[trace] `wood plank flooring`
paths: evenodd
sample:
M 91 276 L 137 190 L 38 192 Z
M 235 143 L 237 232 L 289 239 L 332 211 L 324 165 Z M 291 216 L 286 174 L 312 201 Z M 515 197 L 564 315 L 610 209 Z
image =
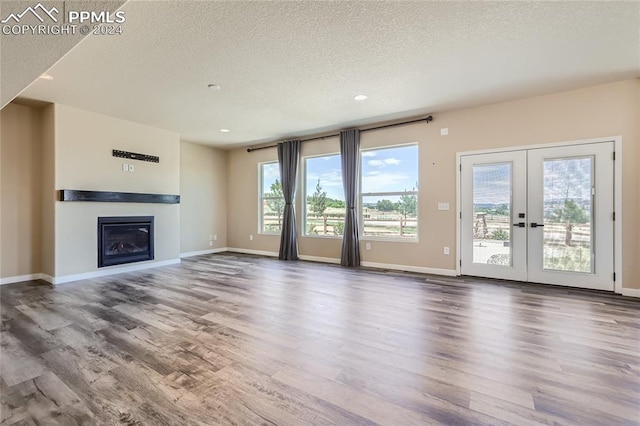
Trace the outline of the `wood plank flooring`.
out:
M 1 424 L 30 425 L 318 425 L 529 424 L 640 425 L 640 301 L 606 293 L 518 283 L 351 269 L 307 262 L 285 262 L 248 255 L 222 254 L 187 258 L 179 265 L 55 286 L 36 281 L 0 287 L 2 324 L 0 362 Z

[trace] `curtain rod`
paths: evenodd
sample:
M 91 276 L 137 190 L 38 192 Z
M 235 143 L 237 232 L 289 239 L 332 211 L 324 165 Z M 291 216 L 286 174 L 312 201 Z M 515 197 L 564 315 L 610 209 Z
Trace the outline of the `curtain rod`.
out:
M 363 132 L 404 125 L 420 122 L 424 121 L 428 123 L 433 121 L 433 117 L 430 115 L 423 118 L 417 119 L 401 122 L 384 125 L 379 126 L 370 128 L 362 129 L 361 132 Z M 300 142 L 305 142 L 323 139 L 333 137 L 339 136 L 341 134 L 339 133 L 315 137 L 300 140 Z M 251 152 L 269 148 L 277 147 L 277 144 L 273 144 L 271 145 L 254 148 L 247 148 L 247 152 Z

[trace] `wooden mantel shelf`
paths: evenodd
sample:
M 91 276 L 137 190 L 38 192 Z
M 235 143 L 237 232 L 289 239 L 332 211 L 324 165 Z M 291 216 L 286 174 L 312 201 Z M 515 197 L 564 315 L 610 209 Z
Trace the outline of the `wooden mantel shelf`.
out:
M 98 191 L 76 190 L 63 189 L 59 191 L 60 195 L 60 201 L 74 201 L 97 202 L 110 202 L 133 203 L 149 203 L 172 204 L 180 204 L 180 195 L 162 194 L 135 193 L 119 192 Z

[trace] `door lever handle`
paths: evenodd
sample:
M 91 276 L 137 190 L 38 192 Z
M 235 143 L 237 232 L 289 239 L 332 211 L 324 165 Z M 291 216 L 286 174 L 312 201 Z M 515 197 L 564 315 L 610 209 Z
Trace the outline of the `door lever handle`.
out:
M 515 226 L 523 228 L 526 226 L 524 222 L 520 222 L 518 223 L 514 223 L 513 226 Z
M 542 227 L 544 227 L 544 224 L 540 224 L 533 222 L 529 225 L 533 228 Z

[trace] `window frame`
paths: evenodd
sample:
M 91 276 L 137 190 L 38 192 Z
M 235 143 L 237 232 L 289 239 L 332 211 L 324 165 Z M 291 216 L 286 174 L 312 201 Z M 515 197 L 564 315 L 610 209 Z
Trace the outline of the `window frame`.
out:
M 317 158 L 333 156 L 341 157 L 341 152 L 330 152 L 332 153 L 316 154 L 303 157 L 302 174 L 301 179 L 302 177 L 302 206 L 301 210 L 302 218 L 301 222 L 302 228 L 301 237 L 310 238 L 333 239 L 343 239 L 343 236 L 339 235 L 316 235 L 307 233 L 307 195 L 308 197 L 307 188 L 307 160 Z M 341 170 L 341 180 L 343 180 L 342 174 Z
M 419 142 L 405 143 L 360 149 L 360 171 L 357 203 L 358 217 L 359 239 L 362 241 L 401 242 L 406 243 L 419 243 L 420 232 L 419 219 L 420 210 L 419 207 L 419 188 L 420 182 L 419 175 L 420 171 L 419 162 L 419 155 L 416 158 L 417 166 L 417 170 L 418 186 L 415 191 L 381 192 L 373 192 L 363 193 L 362 189 L 363 181 L 363 167 L 362 165 L 364 152 L 378 151 L 390 149 L 415 146 L 418 150 L 418 155 L 420 150 Z M 406 194 L 411 194 L 416 195 L 416 237 L 403 237 L 398 235 L 388 236 L 364 235 L 364 205 L 363 198 L 369 196 L 401 196 Z
M 263 235 L 281 235 L 281 229 L 277 232 L 266 231 L 264 227 L 264 201 L 268 199 L 275 199 L 275 197 L 264 197 L 263 191 L 264 179 L 264 165 L 275 164 L 279 166 L 279 161 L 275 161 L 264 161 L 258 163 L 258 205 L 259 209 L 258 214 L 258 234 Z M 280 180 L 280 177 L 277 179 Z

